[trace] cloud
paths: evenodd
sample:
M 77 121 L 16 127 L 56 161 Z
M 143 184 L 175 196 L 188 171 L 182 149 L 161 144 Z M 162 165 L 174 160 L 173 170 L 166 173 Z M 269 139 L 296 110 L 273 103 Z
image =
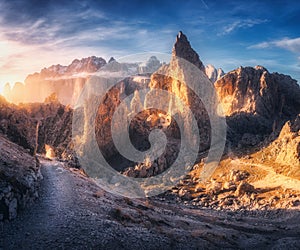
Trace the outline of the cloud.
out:
M 160 30 L 160 36 L 157 37 L 156 30 L 150 29 L 143 21 L 134 19 L 128 20 L 124 20 L 108 16 L 98 9 L 88 8 L 78 11 L 56 8 L 55 12 L 50 10 L 43 16 L 32 16 L 25 18 L 21 15 L 7 15 L 13 16 L 20 22 L 16 25 L 13 19 L 4 15 L 0 15 L 0 85 L 9 82 L 23 81 L 28 74 L 39 71 L 44 67 L 59 63 L 67 66 L 74 58 L 81 58 L 93 55 L 100 56 L 107 59 L 113 56 L 116 58 L 130 54 L 145 51 L 155 51 L 166 52 L 171 50 L 171 43 L 173 42 L 176 32 L 166 28 Z M 0 14 L 5 10 L 9 10 L 8 6 L 3 6 L 6 8 L 0 10 Z M 22 0 L 17 2 L 22 5 Z M 4 5 L 0 1 L 0 7 Z
M 250 49 L 260 49 L 276 47 L 282 48 L 298 54 L 300 54 L 300 37 L 296 38 L 285 38 L 278 40 L 266 42 L 262 42 L 248 47 Z
M 249 28 L 254 26 L 255 25 L 256 25 L 268 22 L 268 20 L 266 19 L 247 19 L 243 20 L 239 20 L 235 21 L 232 23 L 224 27 L 223 31 L 218 35 L 226 35 L 231 33 L 239 29 L 244 28 Z

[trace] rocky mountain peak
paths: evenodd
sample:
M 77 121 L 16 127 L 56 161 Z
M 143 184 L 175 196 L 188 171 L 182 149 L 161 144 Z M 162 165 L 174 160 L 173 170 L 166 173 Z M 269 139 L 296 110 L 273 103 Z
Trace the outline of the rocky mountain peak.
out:
M 106 62 L 103 58 L 94 56 L 92 56 L 87 58 L 83 58 L 80 60 L 76 59 L 68 66 L 66 71 L 69 73 L 73 73 L 90 72 L 94 72 L 98 70 L 106 64 Z
M 115 62 L 117 60 L 113 57 L 111 57 L 108 62 L 108 63 Z
M 172 55 L 175 56 L 182 58 L 192 63 L 205 73 L 205 68 L 202 62 L 199 57 L 199 56 L 193 49 L 185 34 L 181 33 L 183 32 L 181 30 L 176 37 L 176 41 L 173 47 L 172 51 Z
M 253 68 L 257 70 L 267 71 L 268 73 L 268 70 L 264 67 L 260 65 L 257 65 Z
M 220 68 L 216 69 L 213 65 L 209 64 L 205 66 L 205 72 L 210 81 L 213 83 L 220 78 L 225 74 L 224 71 Z
M 98 71 L 98 70 L 106 64 L 106 61 L 101 57 L 92 56 L 87 58 L 77 59 L 73 60 L 71 64 L 67 66 L 64 66 L 59 64 L 50 66 L 50 67 L 42 69 L 40 73 L 40 75 L 36 74 L 32 75 L 29 75 L 29 77 L 34 76 L 40 76 L 43 78 L 59 77 L 63 75 L 72 75 L 80 73 L 90 73 Z

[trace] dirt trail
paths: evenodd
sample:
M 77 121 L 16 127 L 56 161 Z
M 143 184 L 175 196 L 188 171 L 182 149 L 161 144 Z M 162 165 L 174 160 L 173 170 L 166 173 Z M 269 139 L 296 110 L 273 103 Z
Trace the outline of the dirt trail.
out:
M 253 211 L 227 212 L 208 209 L 193 208 L 170 201 L 162 201 L 158 198 L 152 198 L 148 200 L 132 200 L 112 195 L 100 189 L 89 179 L 64 167 L 62 163 L 42 161 L 42 173 L 44 177 L 39 201 L 19 215 L 16 220 L 0 224 L 0 249 L 139 249 L 218 249 L 222 248 L 235 249 L 271 248 L 276 249 L 286 248 L 295 249 L 300 245 L 300 211 L 296 210 L 285 211 L 281 210 L 275 211 Z
M 252 183 L 256 188 L 264 188 L 268 187 L 269 188 L 273 188 L 281 186 L 283 188 L 288 189 L 292 189 L 296 191 L 300 191 L 300 180 L 290 177 L 286 176 L 282 174 L 276 173 L 272 167 L 263 164 L 251 163 L 242 161 L 238 159 L 236 159 L 231 161 L 231 163 L 236 164 L 240 164 L 250 166 L 254 166 L 262 169 L 263 170 L 267 171 L 268 173 L 264 178 Z

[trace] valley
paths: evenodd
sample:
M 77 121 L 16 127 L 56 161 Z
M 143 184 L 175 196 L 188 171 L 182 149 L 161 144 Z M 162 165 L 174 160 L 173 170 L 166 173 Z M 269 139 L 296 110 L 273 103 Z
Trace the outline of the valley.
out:
M 205 66 L 185 35 L 180 31 L 176 37 L 170 62 L 166 63 L 153 56 L 143 63 L 125 63 L 111 58 L 108 62 L 96 56 L 73 60 L 69 66 L 55 65 L 28 76 L 24 85 L 6 86 L 6 92 L 0 98 L 0 249 L 47 249 L 60 247 L 64 249 L 130 249 L 134 248 L 149 249 L 218 249 L 222 248 L 237 249 L 297 249 L 300 242 L 300 88 L 296 80 L 287 75 L 272 73 L 262 66 L 240 67 L 227 73 L 210 65 Z M 142 197 L 135 197 L 121 180 L 141 181 Z M 98 162 L 94 161 L 94 152 L 98 153 L 110 165 L 108 177 L 101 178 L 105 167 L 97 169 Z M 176 170 L 185 174 L 175 181 L 167 175 L 181 156 Z M 147 188 L 155 190 L 169 185 L 173 186 L 154 196 Z M 208 164 L 215 164 L 216 168 L 204 178 Z M 161 178 L 162 182 L 150 182 L 148 188 L 142 185 L 148 181 Z M 121 196 L 121 189 L 127 190 L 127 196 Z M 197 88 L 204 92 L 203 96 L 197 95 Z M 127 159 L 125 152 L 134 151 Z M 106 182 L 110 185 L 100 185 Z

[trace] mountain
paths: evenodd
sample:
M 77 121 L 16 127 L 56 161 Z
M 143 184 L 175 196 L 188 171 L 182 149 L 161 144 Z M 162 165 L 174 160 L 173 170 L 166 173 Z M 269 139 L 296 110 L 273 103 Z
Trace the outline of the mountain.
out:
M 254 67 L 241 67 L 226 74 L 221 78 L 215 82 L 215 88 L 222 106 L 224 113 L 227 117 L 227 122 L 231 131 L 235 131 L 235 135 L 231 136 L 239 140 L 244 133 L 255 135 L 263 135 L 270 134 L 272 131 L 280 129 L 287 120 L 294 119 L 296 115 L 300 113 L 300 88 L 296 81 L 289 76 L 276 73 L 269 73 L 268 70 L 261 66 Z
M 176 37 L 176 40 L 172 50 L 172 56 L 179 57 L 184 59 L 193 64 L 205 73 L 205 68 L 203 64 L 195 50 L 192 48 L 190 43 L 187 38 L 185 34 L 181 33 L 183 32 L 181 30 Z
M 221 68 L 216 69 L 213 65 L 209 64 L 205 66 L 205 72 L 207 76 L 213 84 L 216 80 L 217 80 L 221 78 L 225 73 L 224 72 Z
M 205 74 L 205 68 L 198 55 L 192 48 L 186 36 L 181 32 L 177 35 L 172 52 L 172 58 L 170 64 L 163 65 L 154 73 L 149 77 L 149 81 L 143 83 L 136 81 L 136 77 L 130 77 L 125 79 L 108 91 L 99 108 L 96 120 L 96 138 L 100 149 L 109 162 L 119 159 L 118 170 L 123 171 L 126 175 L 134 177 L 145 177 L 159 174 L 170 166 L 175 161 L 179 151 L 180 145 L 180 135 L 191 142 L 196 140 L 194 124 L 186 123 L 184 129 L 180 130 L 174 119 L 170 118 L 168 112 L 173 114 L 181 119 L 184 119 L 190 116 L 186 109 L 181 109 L 171 97 L 166 97 L 162 99 L 157 95 L 156 90 L 164 90 L 180 97 L 183 101 L 182 105 L 189 107 L 195 116 L 196 124 L 200 132 L 200 146 L 199 151 L 203 151 L 209 148 L 210 142 L 210 131 L 211 129 L 208 115 L 203 103 L 197 95 L 187 87 L 185 83 L 178 80 L 182 77 L 185 81 L 189 80 L 190 72 L 185 71 L 180 67 L 183 62 L 179 60 L 182 58 L 193 64 L 202 71 L 201 78 L 203 85 L 213 86 Z M 146 110 L 137 114 L 131 121 L 129 131 L 132 143 L 140 150 L 145 150 L 149 148 L 149 142 L 148 137 L 150 132 L 156 128 L 161 128 L 165 132 L 168 139 L 168 143 L 166 149 L 160 157 L 147 166 L 147 163 L 136 166 L 134 162 L 126 163 L 115 147 L 112 139 L 111 128 L 112 116 L 124 97 L 134 93 L 134 97 L 129 105 L 124 108 L 124 116 L 115 126 L 121 129 L 129 118 L 139 110 L 139 107 L 145 108 Z M 151 88 L 143 97 L 136 91 L 145 87 Z M 152 65 L 159 66 L 158 61 L 154 58 L 150 58 L 148 65 Z M 207 99 L 213 101 L 207 92 Z M 159 109 L 152 108 L 161 105 Z M 167 74 L 172 75 L 174 77 L 167 76 Z
M 13 103 L 30 102 L 43 102 L 45 98 L 54 92 L 57 94 L 58 98 L 61 103 L 74 105 L 84 85 L 92 73 L 96 72 L 106 64 L 106 61 L 102 58 L 93 56 L 79 60 L 77 59 L 73 60 L 71 64 L 67 66 L 57 65 L 53 65 L 47 68 L 42 69 L 39 73 L 35 73 L 27 76 L 25 80 L 25 84 L 16 83 L 11 90 L 10 85 L 6 85 L 4 94 L 7 99 Z
M 57 65 L 53 65 L 48 68 L 46 68 L 42 69 L 40 73 L 36 73 L 32 75 L 30 75 L 26 78 L 25 82 L 30 81 L 32 77 L 34 77 L 38 75 L 42 78 L 46 78 L 45 79 L 53 77 L 58 77 L 63 75 L 66 76 L 71 76 L 82 73 L 93 73 L 97 71 L 106 64 L 106 62 L 103 58 L 94 56 L 90 56 L 92 57 L 82 58 L 81 60 L 77 59 L 73 60 L 71 64 L 67 66 L 63 66 L 59 64 Z
M 155 57 L 150 57 L 147 62 L 126 64 L 118 62 L 112 57 L 107 64 L 102 58 L 92 57 L 74 61 L 68 66 L 55 65 L 29 76 L 24 84 L 18 83 L 13 88 L 13 94 L 9 85 L 5 85 L 5 92 L 12 98 L 18 99 L 22 93 L 38 100 L 45 96 L 43 103 L 11 104 L 0 96 L 0 141 L 1 145 L 0 158 L 0 185 L 6 188 L 11 180 L 16 188 L 20 187 L 18 182 L 23 183 L 18 172 L 10 172 L 15 163 L 17 170 L 24 163 L 25 170 L 34 163 L 34 151 L 66 161 L 69 166 L 78 166 L 72 139 L 73 116 L 79 111 L 81 116 L 76 116 L 74 121 L 84 125 L 83 138 L 75 138 L 80 142 L 87 139 L 86 135 L 93 134 L 96 138 L 98 145 L 95 150 L 99 149 L 109 164 L 118 171 L 125 175 L 136 178 L 143 178 L 158 175 L 170 167 L 176 160 L 181 150 L 181 138 L 194 144 L 197 132 L 200 138 L 199 154 L 191 171 L 169 192 L 162 194 L 162 198 L 202 208 L 237 210 L 244 209 L 256 210 L 274 208 L 288 208 L 299 206 L 300 124 L 300 92 L 298 83 L 289 76 L 277 73 L 271 73 L 263 66 L 249 67 L 241 67 L 225 74 L 221 69 L 216 70 L 211 64 L 205 67 L 185 35 L 181 31 L 177 36 L 172 51 L 172 57 L 169 64 L 163 64 Z M 198 69 L 196 75 L 199 81 L 193 83 L 200 87 L 207 85 L 215 88 L 217 96 L 223 108 L 227 125 L 227 143 L 224 154 L 215 172 L 207 182 L 203 183 L 199 179 L 206 161 L 205 157 L 211 143 L 211 120 L 207 108 L 217 113 L 215 96 L 206 91 L 206 104 L 185 84 L 195 77 L 192 68 Z M 131 143 L 137 150 L 146 151 L 150 146 L 149 136 L 154 129 L 162 130 L 168 142 L 161 155 L 152 161 L 149 154 L 142 162 L 131 162 L 121 155 L 112 136 L 112 124 L 117 133 L 126 127 L 127 123 L 130 140 L 126 147 Z M 115 73 L 125 73 L 125 77 L 107 91 L 101 101 L 92 87 L 89 94 L 90 99 L 81 101 L 75 110 L 70 106 L 63 105 L 61 101 L 73 104 L 90 74 L 97 73 L 93 79 L 100 88 L 106 83 L 100 74 Z M 0 210 L 5 212 L 1 217 L 10 218 L 15 217 L 16 201 L 13 195 L 9 194 L 12 199 L 7 202 L 0 199 Z M 190 108 L 195 118 L 196 126 L 187 121 L 182 128 L 174 119 L 191 121 L 191 115 L 184 107 Z M 179 97 L 181 102 L 170 96 L 160 97 L 155 90 L 164 90 Z M 96 111 L 95 123 L 90 123 L 89 107 L 99 107 Z M 193 151 L 186 151 L 185 165 Z M 118 109 L 121 117 L 113 121 L 114 115 Z M 124 101 L 130 95 L 134 97 L 128 102 Z M 11 168 L 3 172 L 3 165 Z M 138 91 L 148 89 L 144 95 Z M 180 58 L 188 60 L 187 66 Z M 15 161 L 16 154 L 22 159 Z M 17 177 L 17 183 L 11 176 Z

